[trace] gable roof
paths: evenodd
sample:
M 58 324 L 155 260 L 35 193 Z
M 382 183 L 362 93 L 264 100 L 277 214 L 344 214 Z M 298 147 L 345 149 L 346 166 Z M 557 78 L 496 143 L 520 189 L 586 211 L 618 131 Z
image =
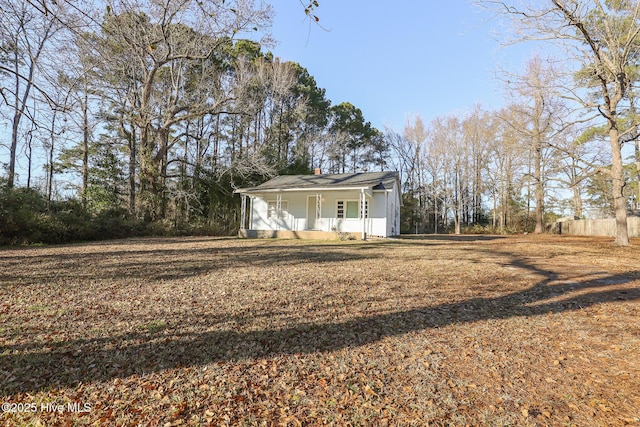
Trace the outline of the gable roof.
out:
M 385 190 L 391 190 L 396 182 L 399 182 L 399 176 L 398 172 L 371 172 L 366 173 L 327 174 L 313 175 L 284 175 L 276 177 L 258 186 L 250 188 L 236 190 L 237 193 L 252 193 L 281 191 L 312 190 L 360 189 Z

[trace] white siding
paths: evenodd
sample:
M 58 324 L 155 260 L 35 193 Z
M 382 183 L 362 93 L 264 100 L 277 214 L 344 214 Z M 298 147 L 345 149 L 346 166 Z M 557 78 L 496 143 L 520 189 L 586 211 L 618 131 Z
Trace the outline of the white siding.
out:
M 307 219 L 309 215 L 313 216 L 315 212 L 307 213 L 310 196 L 315 201 L 316 191 L 301 191 L 299 192 L 280 192 L 282 202 L 287 202 L 287 211 L 283 211 L 279 218 L 268 218 L 268 202 L 277 200 L 277 193 L 270 193 L 256 194 L 252 199 L 250 229 L 257 230 L 283 230 L 298 231 L 307 230 Z M 399 205 L 396 185 L 393 192 L 367 192 L 369 218 L 365 220 L 365 230 L 367 235 L 382 236 L 386 237 L 399 232 Z M 350 190 L 348 191 L 321 191 L 321 212 L 320 219 L 316 221 L 314 229 L 324 231 L 333 231 L 359 233 L 363 231 L 362 219 L 341 218 L 336 218 L 337 200 L 349 201 L 351 200 L 358 201 L 360 196 L 360 190 Z
M 387 192 L 375 192 L 373 199 L 373 209 L 370 209 L 370 226 L 367 232 L 369 235 L 388 237 L 387 226 Z
M 272 228 L 267 218 L 267 202 L 263 199 L 255 197 L 252 200 L 251 220 L 250 229 L 261 230 L 268 230 Z

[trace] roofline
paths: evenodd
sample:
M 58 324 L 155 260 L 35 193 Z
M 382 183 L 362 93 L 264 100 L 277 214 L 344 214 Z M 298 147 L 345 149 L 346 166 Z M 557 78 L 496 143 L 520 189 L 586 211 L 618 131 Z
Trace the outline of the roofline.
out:
M 355 187 L 301 187 L 278 189 L 256 189 L 258 188 L 238 189 L 233 192 L 235 193 L 264 193 L 283 192 L 306 191 L 333 191 L 356 190 L 361 190 L 384 191 L 392 191 L 390 190 L 373 190 L 373 186 L 357 186 Z
M 357 190 L 367 190 L 377 192 L 392 192 L 392 189 L 373 189 L 381 183 L 376 183 L 371 185 L 360 185 L 336 187 L 312 187 L 314 186 L 306 187 L 276 188 L 272 188 L 262 189 L 258 187 L 240 188 L 233 191 L 233 194 L 243 194 L 252 193 L 256 194 L 265 193 L 290 192 L 317 191 L 334 191 Z M 394 180 L 400 190 L 400 174 L 396 171 L 390 172 L 396 175 Z

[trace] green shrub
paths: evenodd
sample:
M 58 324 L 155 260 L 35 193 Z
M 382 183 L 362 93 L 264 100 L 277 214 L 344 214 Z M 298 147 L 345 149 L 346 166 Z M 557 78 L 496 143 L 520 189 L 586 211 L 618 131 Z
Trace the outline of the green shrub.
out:
M 0 244 L 17 244 L 30 243 L 33 236 L 39 237 L 41 234 L 41 225 L 42 218 L 46 210 L 46 202 L 37 191 L 31 189 L 19 188 L 9 188 L 5 186 L 0 186 Z
M 78 199 L 48 202 L 44 196 L 35 190 L 22 188 L 9 188 L 0 182 L 0 245 L 49 244 L 55 244 L 143 236 L 219 235 L 229 235 L 234 230 L 214 225 L 202 218 L 191 221 L 174 222 L 169 220 L 149 222 L 130 216 L 127 210 L 118 207 L 106 208 L 96 211 L 88 210 Z

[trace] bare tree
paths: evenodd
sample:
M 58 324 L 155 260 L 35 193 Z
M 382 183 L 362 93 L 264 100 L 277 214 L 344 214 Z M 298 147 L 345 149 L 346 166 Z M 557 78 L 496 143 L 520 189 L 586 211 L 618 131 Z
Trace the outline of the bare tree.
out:
M 577 124 L 572 124 L 554 143 L 554 148 L 561 158 L 559 173 L 554 179 L 572 190 L 572 200 L 574 216 L 581 218 L 584 213 L 583 193 L 586 181 L 598 173 L 605 170 L 607 151 L 603 137 L 591 127 L 585 132 L 581 132 Z
M 0 7 L 0 77 L 7 84 L 2 89 L 2 98 L 11 112 L 11 140 L 9 145 L 8 186 L 13 187 L 15 182 L 16 166 L 20 128 L 23 119 L 28 112 L 27 107 L 34 91 L 38 92 L 44 97 L 51 100 L 46 90 L 36 81 L 40 72 L 39 65 L 44 52 L 60 27 L 57 20 L 51 15 L 43 15 L 27 3 L 1 0 Z
M 448 211 L 452 212 L 455 234 L 460 234 L 464 213 L 466 209 L 467 201 L 465 196 L 468 185 L 466 172 L 469 150 L 464 138 L 461 120 L 456 116 L 449 116 L 435 118 L 431 123 L 430 127 L 433 137 L 429 142 L 428 163 L 432 163 L 430 169 L 433 173 L 439 170 L 441 174 L 439 178 L 443 185 L 442 198 L 442 207 L 446 210 L 442 217 L 447 223 L 449 219 Z
M 482 110 L 481 105 L 475 105 L 471 113 L 466 116 L 462 122 L 464 139 L 470 151 L 469 166 L 469 176 L 471 196 L 470 205 L 471 215 L 470 222 L 475 224 L 481 221 L 482 207 L 482 197 L 486 186 L 483 182 L 483 175 L 488 163 L 488 153 L 490 142 L 493 138 L 492 125 L 492 119 L 490 114 Z
M 406 144 L 402 152 L 407 169 L 405 176 L 407 184 L 407 189 L 417 200 L 416 214 L 419 224 L 415 225 L 417 230 L 423 232 L 427 222 L 428 206 L 428 193 L 426 181 L 427 167 L 427 149 L 428 131 L 420 115 L 416 115 L 412 118 L 407 118 L 405 125 L 402 139 Z M 434 213 L 434 227 L 437 232 L 437 213 Z M 437 178 L 434 173 L 434 183 Z M 432 188 L 435 194 L 435 184 Z
M 494 114 L 493 128 L 494 136 L 488 148 L 488 155 L 490 159 L 487 163 L 486 176 L 493 207 L 492 211 L 493 221 L 493 227 L 504 233 L 506 227 L 511 227 L 515 225 L 515 206 L 523 182 L 522 178 L 524 174 L 523 170 L 526 163 L 526 148 L 521 136 L 514 127 L 509 124 L 517 122 L 519 113 L 518 108 L 512 105 L 503 108 Z
M 635 126 L 623 126 L 625 105 L 633 77 L 630 72 L 640 57 L 640 1 L 626 1 L 604 2 L 600 0 L 552 0 L 550 6 L 541 6 L 539 2 L 528 5 L 515 5 L 504 2 L 488 2 L 496 5 L 522 23 L 523 40 L 544 39 L 564 48 L 567 68 L 578 65 L 571 81 L 565 89 L 565 95 L 588 109 L 596 110 L 607 122 L 611 159 L 610 175 L 613 183 L 613 198 L 615 207 L 616 227 L 615 245 L 629 246 L 627 226 L 627 203 L 624 191 L 625 184 L 621 146 L 627 138 L 626 132 L 634 132 Z
M 508 88 L 514 100 L 518 99 L 519 103 L 512 106 L 518 112 L 514 117 L 515 121 L 504 118 L 526 141 L 531 153 L 529 161 L 531 171 L 526 174 L 533 180 L 535 191 L 535 233 L 542 233 L 544 229 L 545 197 L 548 175 L 546 169 L 550 166 L 548 162 L 553 160 L 551 140 L 563 130 L 562 120 L 565 113 L 565 109 L 555 91 L 555 72 L 549 63 L 545 64 L 539 56 L 535 56 L 528 62 L 526 72 L 522 76 L 511 75 L 508 81 Z
M 448 221 L 448 210 L 450 207 L 448 197 L 451 193 L 447 164 L 449 158 L 447 153 L 450 148 L 446 127 L 446 122 L 451 118 L 438 117 L 430 122 L 429 128 L 423 131 L 425 135 L 425 140 L 421 148 L 420 164 L 421 188 L 427 198 L 427 188 L 433 204 L 434 228 L 434 235 L 439 232 L 439 224 L 442 224 L 444 231 L 446 232 Z

